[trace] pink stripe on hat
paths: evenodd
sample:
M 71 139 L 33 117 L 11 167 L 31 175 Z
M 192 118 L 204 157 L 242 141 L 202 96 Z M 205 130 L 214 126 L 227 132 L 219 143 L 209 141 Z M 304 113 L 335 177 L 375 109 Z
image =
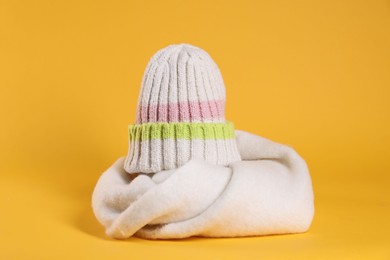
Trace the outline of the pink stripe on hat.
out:
M 139 106 L 138 108 L 137 123 L 143 123 L 168 122 L 206 122 L 204 121 L 220 122 L 224 121 L 225 109 L 225 100 L 213 100 L 211 101 L 185 101 L 177 103 L 173 103 L 144 106 Z

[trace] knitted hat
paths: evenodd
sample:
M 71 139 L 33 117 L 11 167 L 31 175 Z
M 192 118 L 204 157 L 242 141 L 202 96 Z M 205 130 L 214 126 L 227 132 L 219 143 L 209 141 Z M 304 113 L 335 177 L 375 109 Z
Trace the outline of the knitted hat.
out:
M 211 163 L 221 165 L 227 165 L 232 162 L 241 160 L 235 141 L 233 123 L 225 121 L 225 86 L 218 67 L 208 53 L 197 47 L 187 44 L 174 44 L 159 50 L 150 60 L 145 70 L 138 102 L 136 122 L 129 126 L 129 148 L 127 157 L 123 168 L 129 173 L 151 173 L 178 168 L 193 158 L 200 158 Z

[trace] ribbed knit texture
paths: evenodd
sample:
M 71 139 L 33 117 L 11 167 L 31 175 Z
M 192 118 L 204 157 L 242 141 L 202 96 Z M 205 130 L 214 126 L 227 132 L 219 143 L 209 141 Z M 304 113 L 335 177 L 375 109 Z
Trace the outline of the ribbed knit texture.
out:
M 136 120 L 135 124 L 129 126 L 129 149 L 124 167 L 127 172 L 132 173 L 138 172 L 149 173 L 173 169 L 181 166 L 192 158 L 200 158 L 215 164 L 225 165 L 241 159 L 234 139 L 234 128 L 232 122 L 225 122 L 225 86 L 218 67 L 208 53 L 197 47 L 187 44 L 178 44 L 169 46 L 158 51 L 150 60 L 144 74 L 138 103 Z

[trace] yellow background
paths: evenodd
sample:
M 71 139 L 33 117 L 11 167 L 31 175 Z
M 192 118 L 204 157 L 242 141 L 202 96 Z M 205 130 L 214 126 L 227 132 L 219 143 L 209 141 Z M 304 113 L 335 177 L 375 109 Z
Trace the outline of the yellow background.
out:
M 217 259 L 258 258 L 262 256 L 280 258 L 341 258 L 390 259 L 390 159 L 390 2 L 377 0 L 263 1 L 166 1 L 14 1 L 0 0 L 0 207 L 0 255 L 2 259 L 26 258 L 33 259 L 74 258 L 97 259 L 104 258 L 127 259 L 141 257 L 205 257 Z M 209 52 L 221 69 L 227 89 L 227 118 L 235 123 L 235 128 L 246 130 L 294 147 L 307 161 L 312 176 L 315 195 L 316 214 L 311 229 L 305 234 L 233 239 L 214 239 L 194 238 L 177 241 L 150 241 L 133 238 L 126 241 L 117 241 L 107 238 L 92 213 L 90 203 L 92 190 L 100 174 L 127 151 L 127 125 L 133 122 L 142 75 L 149 58 L 159 49 L 171 44 L 183 42 L 196 45 Z

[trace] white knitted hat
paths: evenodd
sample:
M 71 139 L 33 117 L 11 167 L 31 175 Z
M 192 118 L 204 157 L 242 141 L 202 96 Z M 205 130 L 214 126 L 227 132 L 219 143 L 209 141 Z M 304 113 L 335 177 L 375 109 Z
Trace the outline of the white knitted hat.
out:
M 150 173 L 178 168 L 193 158 L 200 158 L 214 164 L 227 165 L 232 162 L 240 160 L 240 156 L 235 141 L 233 123 L 225 121 L 225 86 L 218 67 L 208 53 L 197 47 L 187 44 L 174 44 L 160 50 L 150 59 L 145 71 L 138 102 L 136 122 L 129 126 L 129 148 L 124 167 L 128 173 Z

